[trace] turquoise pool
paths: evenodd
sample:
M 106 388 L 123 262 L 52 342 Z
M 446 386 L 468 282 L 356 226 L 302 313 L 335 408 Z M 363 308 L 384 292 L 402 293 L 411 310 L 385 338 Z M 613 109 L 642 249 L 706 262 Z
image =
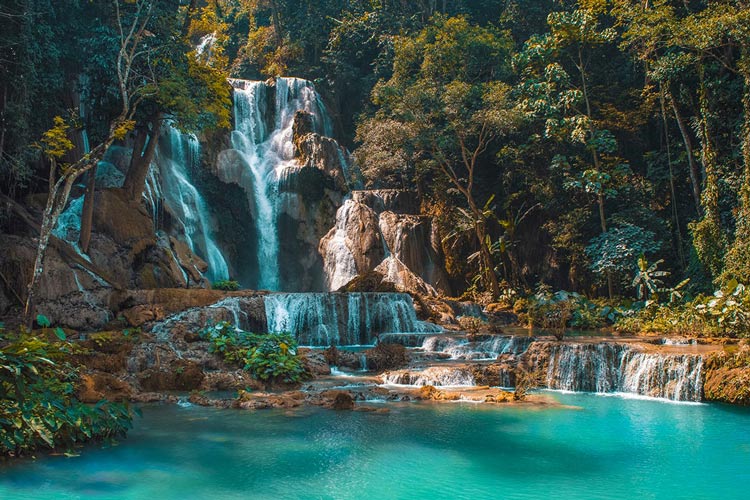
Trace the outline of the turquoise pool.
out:
M 0 467 L 0 499 L 59 499 L 82 498 L 119 499 L 328 498 L 337 499 L 382 498 L 435 499 L 441 498 L 666 499 L 750 498 L 750 411 L 725 406 L 680 404 L 584 394 L 553 394 L 560 401 L 575 408 L 537 409 L 450 404 L 434 405 L 412 404 L 392 406 L 389 414 L 311 410 L 287 414 L 275 411 L 250 412 L 193 407 L 147 406 L 127 440 L 112 448 L 88 447 L 76 458 L 50 457 L 19 461 Z

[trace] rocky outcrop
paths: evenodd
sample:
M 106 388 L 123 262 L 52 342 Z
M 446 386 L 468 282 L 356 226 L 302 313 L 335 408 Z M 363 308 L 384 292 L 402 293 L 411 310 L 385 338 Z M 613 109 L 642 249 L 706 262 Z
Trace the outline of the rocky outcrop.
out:
M 704 396 L 706 400 L 746 406 L 750 405 L 750 348 L 742 345 L 737 352 L 730 354 L 723 350 L 708 357 L 705 364 Z
M 384 276 L 384 281 L 392 283 L 401 291 L 427 296 L 438 296 L 438 290 L 447 293 L 451 292 L 444 267 L 439 235 L 430 218 L 400 213 L 384 209 L 388 207 L 401 211 L 411 209 L 405 191 L 356 191 L 337 211 L 335 225 L 320 242 L 319 251 L 323 259 L 328 290 L 341 290 L 357 276 L 362 276 L 374 271 Z M 380 288 L 379 283 L 373 283 L 375 289 Z M 359 280 L 360 289 L 363 281 Z
M 391 255 L 381 262 L 373 271 L 383 276 L 383 282 L 392 283 L 397 291 L 428 297 L 436 297 L 438 293 L 435 288 L 430 285 L 421 278 L 406 265 L 395 256 Z
M 111 319 L 111 314 L 107 306 L 112 287 L 102 279 L 88 270 L 68 261 L 54 247 L 49 247 L 45 259 L 45 271 L 40 280 L 37 292 L 37 313 L 44 315 L 55 325 L 80 330 L 91 330 L 100 328 Z M 5 299 L 9 306 L 20 302 L 17 296 L 23 297 L 36 254 L 36 246 L 33 238 L 3 234 L 0 238 L 0 272 L 8 279 L 0 287 L 12 290 Z
M 398 214 L 405 214 L 416 215 L 420 213 L 419 198 L 416 192 L 407 190 L 389 189 L 379 189 L 377 190 L 358 190 L 352 191 L 352 199 L 369 207 L 378 214 L 388 211 Z
M 440 243 L 440 238 L 437 230 L 430 217 L 398 214 L 391 211 L 384 211 L 379 216 L 379 228 L 390 254 L 394 257 L 413 273 L 432 287 L 440 290 L 449 295 L 450 291 L 447 274 L 444 268 L 444 260 Z
M 385 255 L 385 250 L 378 226 L 378 221 L 375 213 L 363 204 L 347 199 L 336 214 L 336 224 L 320 241 L 318 248 L 323 260 L 325 273 L 329 290 L 337 290 L 345 285 L 357 275 L 373 270 L 382 260 Z

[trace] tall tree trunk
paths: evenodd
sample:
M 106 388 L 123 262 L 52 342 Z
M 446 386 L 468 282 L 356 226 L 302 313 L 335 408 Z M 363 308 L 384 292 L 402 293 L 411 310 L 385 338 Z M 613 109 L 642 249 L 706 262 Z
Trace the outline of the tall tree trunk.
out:
M 595 134 L 595 129 L 593 123 L 593 116 L 588 92 L 587 81 L 581 46 L 579 44 L 578 51 L 578 68 L 580 73 L 582 85 L 582 89 L 589 125 L 589 132 L 593 140 Z M 607 232 L 607 227 L 603 192 L 597 193 L 597 203 L 601 229 L 603 234 Z M 595 168 L 598 172 L 602 172 L 601 164 L 598 152 L 595 147 L 591 147 L 591 151 Z M 613 281 L 611 272 L 607 270 L 606 277 L 607 281 L 608 295 L 610 299 L 614 299 Z
M 79 242 L 80 248 L 84 253 L 88 253 L 93 223 L 93 219 L 96 179 L 97 165 L 94 165 L 87 173 L 88 178 L 84 195 L 84 200 L 82 209 Z
M 701 190 L 698 172 L 698 167 L 695 160 L 692 143 L 689 132 L 672 93 L 668 92 L 669 99 L 682 137 L 685 148 L 689 166 L 689 175 L 691 183 L 693 197 L 698 217 L 702 217 L 701 194 Z
M 492 300 L 497 300 L 500 294 L 499 284 L 494 269 L 491 253 L 487 244 L 487 239 L 486 224 L 483 213 L 476 204 L 470 191 L 465 188 L 459 189 L 466 197 L 474 219 L 474 227 L 486 281 L 492 295 Z
M 161 116 L 159 112 L 151 121 L 149 130 L 142 129 L 138 132 L 129 168 L 123 185 L 123 189 L 128 199 L 134 202 L 138 202 L 144 191 L 150 165 L 153 159 L 158 142 L 158 138 L 160 131 L 160 122 Z
M 663 123 L 668 166 L 671 197 L 671 203 L 673 215 L 675 222 L 677 241 L 678 256 L 682 267 L 684 268 L 686 263 L 685 261 L 683 244 L 679 216 L 677 206 L 677 201 L 672 162 L 671 157 L 671 150 L 668 123 L 665 104 L 665 93 L 660 83 L 660 105 Z

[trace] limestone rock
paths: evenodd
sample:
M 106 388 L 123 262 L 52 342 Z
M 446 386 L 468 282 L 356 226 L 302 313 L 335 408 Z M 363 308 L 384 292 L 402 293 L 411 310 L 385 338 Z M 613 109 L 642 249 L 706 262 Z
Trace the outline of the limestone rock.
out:
M 420 213 L 418 202 L 419 198 L 415 192 L 409 190 L 389 189 L 379 189 L 377 190 L 360 190 L 352 191 L 352 199 L 357 202 L 364 204 L 373 210 L 377 215 L 388 210 L 397 214 L 409 214 L 416 215 Z
M 379 230 L 377 218 L 374 212 L 364 205 L 348 199 L 336 214 L 336 225 L 321 240 L 318 248 L 323 260 L 329 289 L 336 290 L 345 285 L 358 274 L 373 270 L 385 255 L 385 250 Z

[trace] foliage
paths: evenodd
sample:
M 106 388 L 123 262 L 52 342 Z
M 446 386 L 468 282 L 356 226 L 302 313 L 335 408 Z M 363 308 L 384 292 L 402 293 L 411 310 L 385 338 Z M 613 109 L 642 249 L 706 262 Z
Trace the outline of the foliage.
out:
M 296 383 L 302 381 L 307 375 L 301 359 L 297 352 L 297 344 L 292 335 L 287 333 L 278 333 L 258 334 L 242 331 L 228 322 L 220 322 L 214 325 L 209 325 L 200 331 L 200 336 L 210 342 L 210 351 L 221 354 L 228 362 L 239 364 L 255 378 L 264 381 L 282 381 L 288 383 Z
M 487 328 L 488 324 L 487 322 L 478 317 L 472 316 L 461 316 L 457 318 L 459 327 L 462 331 L 466 332 L 467 336 L 470 341 L 474 340 L 481 331 Z
M 622 316 L 622 309 L 608 302 L 594 302 L 575 292 L 570 292 L 562 290 L 553 293 L 548 286 L 540 285 L 534 295 L 530 297 L 526 303 L 526 316 L 529 326 L 552 330 L 556 337 L 562 338 L 565 328 L 588 329 L 594 329 L 601 328 L 614 323 Z M 517 303 L 513 310 L 523 311 L 524 304 Z
M 587 255 L 591 260 L 591 270 L 598 276 L 603 279 L 609 274 L 619 277 L 622 281 L 631 281 L 634 271 L 633 264 L 640 255 L 652 254 L 659 250 L 659 245 L 655 238 L 655 233 L 631 224 L 626 224 L 611 229 L 592 239 L 589 246 L 585 250 Z
M 75 385 L 78 380 L 78 369 L 68 361 L 77 348 L 72 344 L 62 340 L 49 341 L 46 326 L 41 335 L 26 333 L 14 334 L 0 330 L 0 455 L 18 455 L 31 452 L 37 449 L 60 449 L 69 450 L 89 440 L 111 440 L 125 435 L 132 423 L 132 415 L 127 406 L 108 402 L 103 400 L 94 405 L 82 404 L 75 396 Z M 48 323 L 44 317 L 40 323 Z M 57 330 L 56 337 L 62 337 Z
M 239 290 L 240 286 L 238 282 L 233 280 L 220 280 L 212 283 L 212 289 L 216 290 L 231 291 L 235 291 Z
M 750 293 L 744 285 L 732 280 L 723 288 L 710 295 L 700 295 L 685 303 L 676 302 L 665 304 L 659 304 L 653 301 L 642 303 L 640 309 L 635 309 L 618 321 L 615 326 L 619 330 L 635 333 L 654 333 L 699 336 L 722 336 L 746 338 L 750 336 Z

